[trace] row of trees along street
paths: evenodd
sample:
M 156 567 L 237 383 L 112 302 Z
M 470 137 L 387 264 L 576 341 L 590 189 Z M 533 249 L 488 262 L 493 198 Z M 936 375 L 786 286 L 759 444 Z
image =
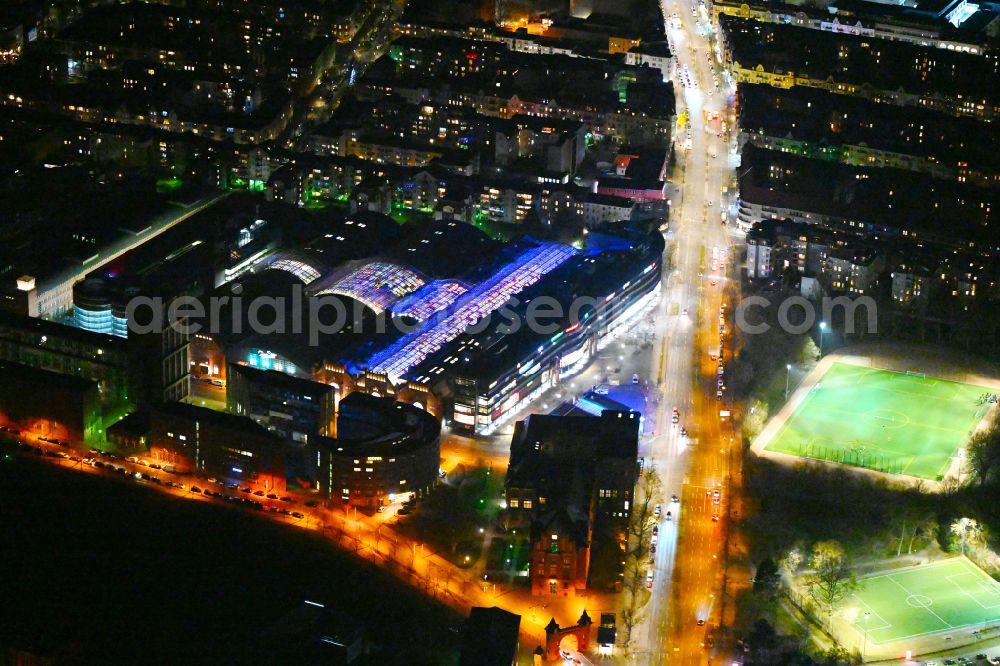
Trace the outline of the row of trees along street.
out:
M 646 607 L 651 595 L 645 584 L 646 571 L 648 570 L 651 551 L 653 529 L 658 523 L 658 519 L 655 515 L 655 506 L 662 503 L 662 483 L 654 467 L 650 466 L 643 469 L 636 490 L 633 507 L 626 532 L 624 579 L 622 588 L 620 617 L 623 629 L 620 645 L 626 655 L 631 654 L 635 640 L 634 629 L 647 619 Z

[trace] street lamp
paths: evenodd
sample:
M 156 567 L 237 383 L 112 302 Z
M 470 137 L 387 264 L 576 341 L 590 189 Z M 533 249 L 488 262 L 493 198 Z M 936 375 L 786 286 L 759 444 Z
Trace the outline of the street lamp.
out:
M 787 401 L 789 390 L 789 383 L 791 364 L 786 364 L 786 381 L 785 394 L 785 398 Z
M 825 331 L 827 327 L 827 323 L 825 321 L 821 321 L 819 327 L 820 325 L 820 357 L 824 356 L 823 355 L 824 347 L 824 341 Z
M 867 628 L 870 615 L 870 611 L 865 611 L 863 615 L 864 621 L 864 638 L 862 654 L 862 664 L 864 661 L 866 653 L 867 641 L 868 630 Z

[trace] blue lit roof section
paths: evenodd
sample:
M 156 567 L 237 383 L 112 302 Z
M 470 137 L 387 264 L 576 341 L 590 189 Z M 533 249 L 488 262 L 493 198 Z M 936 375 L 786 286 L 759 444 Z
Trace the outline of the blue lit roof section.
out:
M 418 321 L 424 321 L 434 314 L 448 307 L 469 290 L 468 285 L 456 280 L 437 280 L 422 287 L 392 307 L 394 315 L 410 317 Z
M 382 261 L 376 261 L 364 265 L 348 273 L 317 293 L 317 295 L 336 294 L 351 297 L 371 308 L 377 313 L 381 313 L 405 296 L 412 293 L 428 282 L 414 270 L 393 263 Z
M 464 294 L 452 305 L 444 316 L 434 318 L 372 357 L 369 365 L 371 370 L 386 374 L 394 380 L 402 377 L 431 354 L 458 336 L 470 326 L 499 308 L 513 296 L 532 284 L 576 254 L 576 250 L 569 246 L 555 243 L 543 243 L 525 251 L 513 261 L 505 265 L 496 273 Z

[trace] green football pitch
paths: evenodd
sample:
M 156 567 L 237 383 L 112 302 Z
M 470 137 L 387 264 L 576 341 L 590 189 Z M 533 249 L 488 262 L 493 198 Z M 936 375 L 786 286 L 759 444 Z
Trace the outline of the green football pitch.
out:
M 967 439 L 986 411 L 986 406 L 978 404 L 980 396 L 987 392 L 983 387 L 919 375 L 894 372 L 839 363 L 834 363 L 809 392 L 765 448 L 770 451 L 864 467 L 890 473 L 903 474 L 933 480 L 940 479 L 949 468 L 952 458 Z
M 862 637 L 866 631 L 868 644 L 880 644 L 963 628 L 992 625 L 1000 619 L 1000 584 L 965 558 L 960 557 L 900 571 L 862 578 L 855 593 L 842 602 L 841 615 Z

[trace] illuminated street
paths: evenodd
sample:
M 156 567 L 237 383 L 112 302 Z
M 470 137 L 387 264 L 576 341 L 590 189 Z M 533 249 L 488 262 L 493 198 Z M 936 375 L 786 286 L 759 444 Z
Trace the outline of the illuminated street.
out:
M 708 355 L 719 351 L 720 307 L 733 305 L 729 278 L 732 268 L 731 235 L 722 223 L 723 212 L 732 200 L 727 192 L 733 173 L 729 153 L 731 89 L 717 64 L 704 33 L 708 25 L 703 7 L 671 0 L 662 4 L 672 51 L 677 55 L 678 114 L 688 122 L 679 124 L 674 142 L 681 168 L 671 215 L 672 264 L 657 320 L 657 341 L 650 371 L 663 391 L 656 415 L 656 435 L 648 444 L 647 456 L 658 468 L 666 497 L 675 492 L 681 501 L 673 506 L 674 521 L 662 523 L 655 564 L 655 583 L 638 663 L 705 664 L 721 646 L 712 635 L 722 618 L 722 560 L 728 493 L 730 421 L 720 418 L 720 409 L 729 409 L 728 395 L 717 401 L 717 363 Z M 679 409 L 679 424 L 671 428 L 671 410 Z M 714 504 L 710 492 L 721 488 L 720 505 Z M 725 347 L 720 360 L 725 363 L 732 353 Z M 681 437 L 680 428 L 687 428 L 688 438 Z

